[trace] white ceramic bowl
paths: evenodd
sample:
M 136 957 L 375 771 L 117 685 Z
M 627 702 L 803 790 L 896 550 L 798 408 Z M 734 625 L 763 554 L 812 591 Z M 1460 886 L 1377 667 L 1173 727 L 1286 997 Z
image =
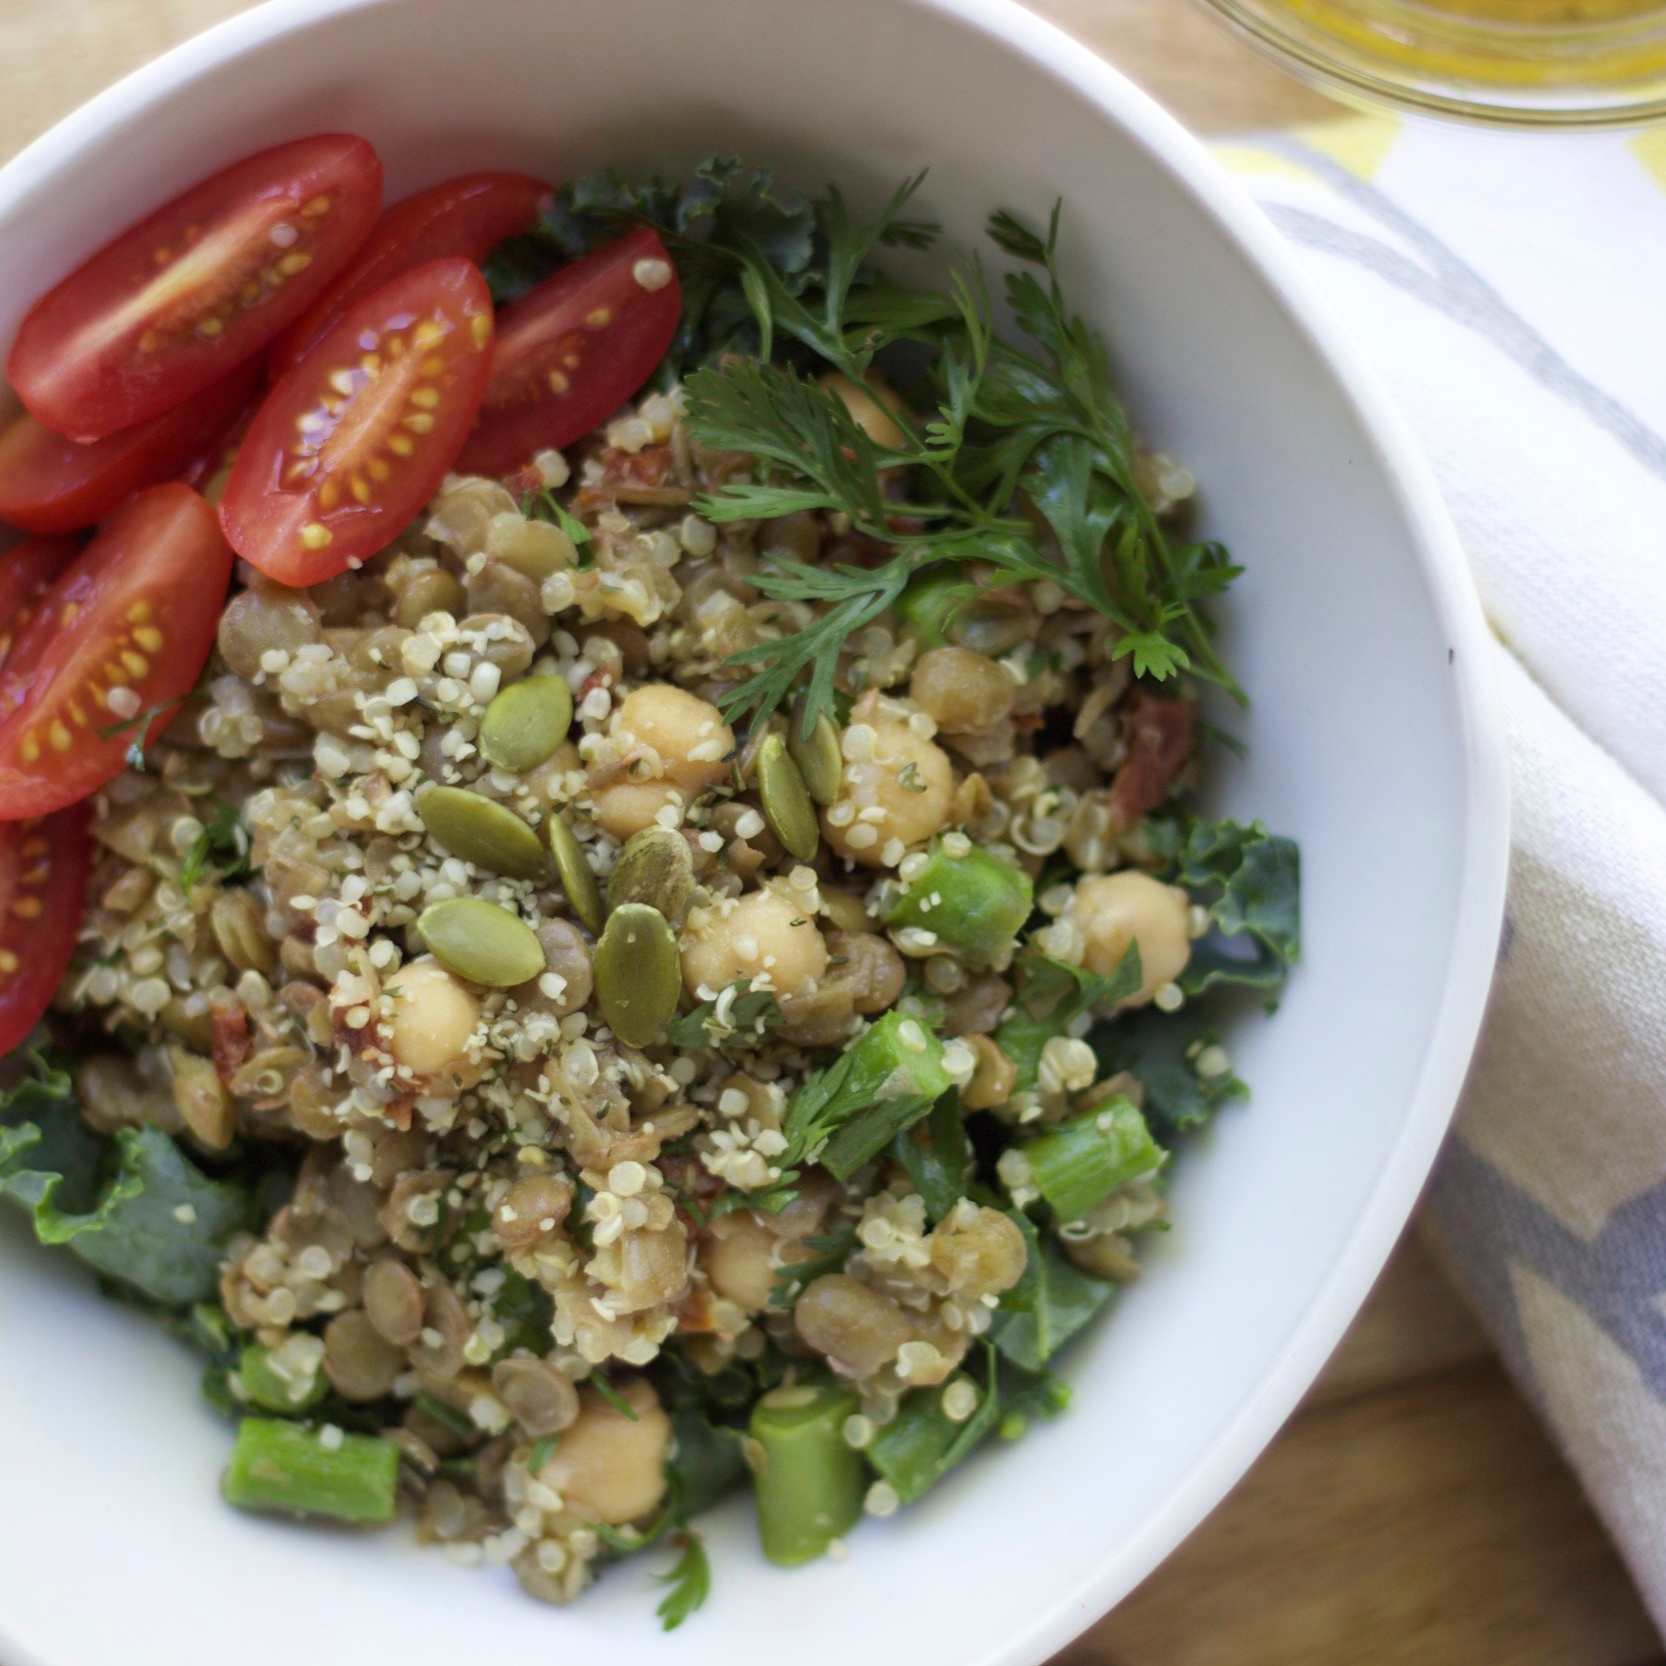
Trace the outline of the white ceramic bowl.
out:
M 291 0 L 244 15 L 174 52 L 79 111 L 0 173 L 0 340 L 29 300 L 139 212 L 244 151 L 321 128 L 361 131 L 382 151 L 393 195 L 458 169 L 502 164 L 560 177 L 602 164 L 673 169 L 733 148 L 809 185 L 837 177 L 865 207 L 922 163 L 933 169 L 920 206 L 967 240 L 1001 204 L 1038 218 L 1063 194 L 1070 292 L 1109 333 L 1138 422 L 1201 478 L 1209 525 L 1248 567 L 1226 610 L 1225 646 L 1255 705 L 1239 723 L 1251 757 L 1221 775 L 1218 804 L 1301 838 L 1307 957 L 1275 1022 L 1247 1021 L 1230 1040 L 1255 1095 L 1185 1154 L 1173 1191 L 1175 1230 L 1153 1248 L 1148 1275 L 1066 1360 L 1078 1394 L 1069 1416 L 962 1468 L 920 1507 L 854 1534 L 848 1559 L 781 1574 L 761 1562 L 741 1504 L 709 1523 L 716 1587 L 706 1611 L 670 1641 L 657 1632 L 646 1568 L 625 1567 L 559 1614 L 520 1597 L 507 1572 L 465 1573 L 402 1537 L 315 1532 L 233 1514 L 215 1496 L 229 1432 L 197 1402 L 194 1361 L 141 1317 L 99 1302 L 65 1261 L 34 1250 L 9 1212 L 0 1226 L 0 1651 L 8 1666 L 98 1666 L 165 1658 L 175 1666 L 596 1659 L 613 1666 L 720 1655 L 731 1666 L 847 1666 L 854 1658 L 932 1666 L 1030 1666 L 1133 1587 L 1217 1503 L 1288 1414 L 1359 1304 L 1412 1206 L 1452 1110 L 1482 1011 L 1502 912 L 1507 787 L 1482 625 L 1450 527 L 1405 434 L 1274 238 L 1190 139 L 1117 75 L 1048 26 L 1001 0 Z

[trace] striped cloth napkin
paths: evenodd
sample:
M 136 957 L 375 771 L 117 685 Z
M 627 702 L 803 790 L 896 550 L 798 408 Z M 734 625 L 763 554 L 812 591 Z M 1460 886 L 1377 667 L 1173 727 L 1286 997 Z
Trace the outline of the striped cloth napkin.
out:
M 1433 1232 L 1523 1390 L 1540 1410 L 1623 1552 L 1657 1623 L 1666 1628 L 1666 129 L 1629 138 L 1508 136 L 1381 117 L 1349 119 L 1217 149 L 1292 245 L 1408 413 L 1445 491 L 1495 635 L 1515 775 L 1514 842 L 1506 939 L 1485 1036 L 1431 1194 Z

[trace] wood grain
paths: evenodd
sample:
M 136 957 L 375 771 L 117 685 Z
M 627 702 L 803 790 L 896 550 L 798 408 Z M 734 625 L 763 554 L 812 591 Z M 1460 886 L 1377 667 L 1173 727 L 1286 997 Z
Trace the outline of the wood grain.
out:
M 1058 1658 L 1054 1666 L 1666 1666 L 1666 1658 L 1611 1547 L 1530 1413 L 1493 1362 L 1484 1339 L 1425 1252 L 1410 1238 L 1296 1418 L 1221 1509 L 1138 1592 Z M 1038 7 L 1124 69 L 1195 129 L 1211 134 L 1341 115 L 1336 107 L 1259 60 L 1185 0 L 1048 0 Z M 166 47 L 242 9 L 247 0 L 0 0 L 0 158 L 14 151 L 85 98 Z

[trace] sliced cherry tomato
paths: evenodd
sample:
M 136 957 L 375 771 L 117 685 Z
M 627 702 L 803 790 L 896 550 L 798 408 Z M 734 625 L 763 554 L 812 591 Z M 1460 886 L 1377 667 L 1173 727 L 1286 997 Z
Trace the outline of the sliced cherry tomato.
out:
M 176 477 L 222 439 L 247 401 L 260 372 L 252 361 L 167 413 L 90 444 L 79 444 L 53 432 L 25 413 L 0 435 L 0 518 L 33 533 L 61 533 L 96 525 L 137 489 Z
M 275 379 L 294 365 L 354 303 L 415 266 L 446 258 L 463 258 L 480 265 L 499 242 L 530 227 L 554 195 L 548 185 L 525 175 L 486 172 L 462 176 L 420 192 L 385 209 L 361 250 L 308 313 L 275 342 L 268 359 L 268 373 Z
M 347 135 L 321 135 L 266 150 L 226 168 L 165 205 L 96 253 L 33 305 L 23 322 L 7 362 L 8 377 L 26 406 L 47 427 L 81 441 L 103 438 L 169 410 L 246 361 L 309 307 L 361 245 L 380 209 L 381 163 L 367 141 Z
M 611 415 L 646 383 L 671 343 L 681 312 L 680 288 L 674 266 L 657 234 L 643 226 L 567 266 L 504 310 L 498 326 L 498 344 L 481 419 L 457 463 L 465 472 L 505 476 L 541 449 L 566 447 Z
M 403 275 L 354 306 L 268 395 L 241 445 L 220 507 L 222 526 L 236 551 L 280 584 L 299 587 L 321 582 L 385 547 L 429 498 L 451 466 L 480 406 L 491 362 L 493 315 L 486 281 L 471 263 L 456 259 L 434 262 Z
M 0 825 L 0 1053 L 10 1052 L 26 1038 L 46 1012 L 70 962 L 82 917 L 92 849 L 88 833 L 91 807 L 80 803 L 50 816 Z
M 80 553 L 80 545 L 69 538 L 32 539 L 0 555 L 0 671 L 9 663 L 13 648 L 37 613 L 54 582 Z
M 129 746 L 140 736 L 133 722 L 143 713 L 146 739 L 160 734 L 198 678 L 213 645 L 233 561 L 210 505 L 189 487 L 171 483 L 146 489 L 115 517 L 52 586 L 32 623 L 21 633 L 0 676 L 0 822 L 47 814 L 91 793 L 121 772 Z

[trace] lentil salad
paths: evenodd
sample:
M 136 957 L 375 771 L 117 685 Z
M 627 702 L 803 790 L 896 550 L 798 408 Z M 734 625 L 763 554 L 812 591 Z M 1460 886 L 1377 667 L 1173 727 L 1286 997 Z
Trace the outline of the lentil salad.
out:
M 1133 442 L 1093 335 L 1063 306 L 1054 243 L 1003 214 L 991 222 L 1025 352 L 998 338 L 976 265 L 931 291 L 884 276 L 882 249 L 930 242 L 901 190 L 874 227 L 853 228 L 837 193 L 807 201 L 719 160 L 685 184 L 583 179 L 529 212 L 524 191 L 472 246 L 417 250 L 486 273 L 445 272 L 455 336 L 482 358 L 401 394 L 417 448 L 460 383 L 464 419 L 418 514 L 351 521 L 309 473 L 303 507 L 270 514 L 271 472 L 250 484 L 265 432 L 298 430 L 316 458 L 350 413 L 409 322 L 364 346 L 362 312 L 413 279 L 379 251 L 368 298 L 350 268 L 280 340 L 295 352 L 235 453 L 197 476 L 241 565 L 213 597 L 213 642 L 145 705 L 126 681 L 104 689 L 116 766 L 56 824 L 58 886 L 76 905 L 52 1012 L 24 1051 L 0 1121 L 0 1185 L 62 1243 L 204 1350 L 206 1392 L 239 1424 L 225 1491 L 237 1506 L 378 1523 L 402 1507 L 455 1561 L 507 1563 L 533 1596 L 569 1601 L 605 1562 L 674 1535 L 682 1547 L 665 1623 L 696 1607 L 708 1576 L 692 1516 L 750 1479 L 765 1554 L 789 1566 L 836 1548 L 859 1520 L 916 1500 L 978 1445 L 1064 1408 L 1052 1356 L 1136 1274 L 1139 1235 L 1162 1227 L 1169 1152 L 1241 1087 L 1211 1025 L 1223 987 L 1275 995 L 1297 951 L 1296 851 L 1258 825 L 1203 821 L 1183 807 L 1198 778 L 1200 680 L 1234 689 L 1199 605 L 1234 575 L 1222 550 L 1185 539 L 1191 477 Z M 556 300 L 632 330 L 602 377 L 504 344 L 537 337 Z M 48 583 L 118 538 L 146 493 L 87 548 L 53 553 Z M 586 288 L 594 273 L 631 274 L 633 313 Z M 24 861 L 52 824 L 14 818 Z

